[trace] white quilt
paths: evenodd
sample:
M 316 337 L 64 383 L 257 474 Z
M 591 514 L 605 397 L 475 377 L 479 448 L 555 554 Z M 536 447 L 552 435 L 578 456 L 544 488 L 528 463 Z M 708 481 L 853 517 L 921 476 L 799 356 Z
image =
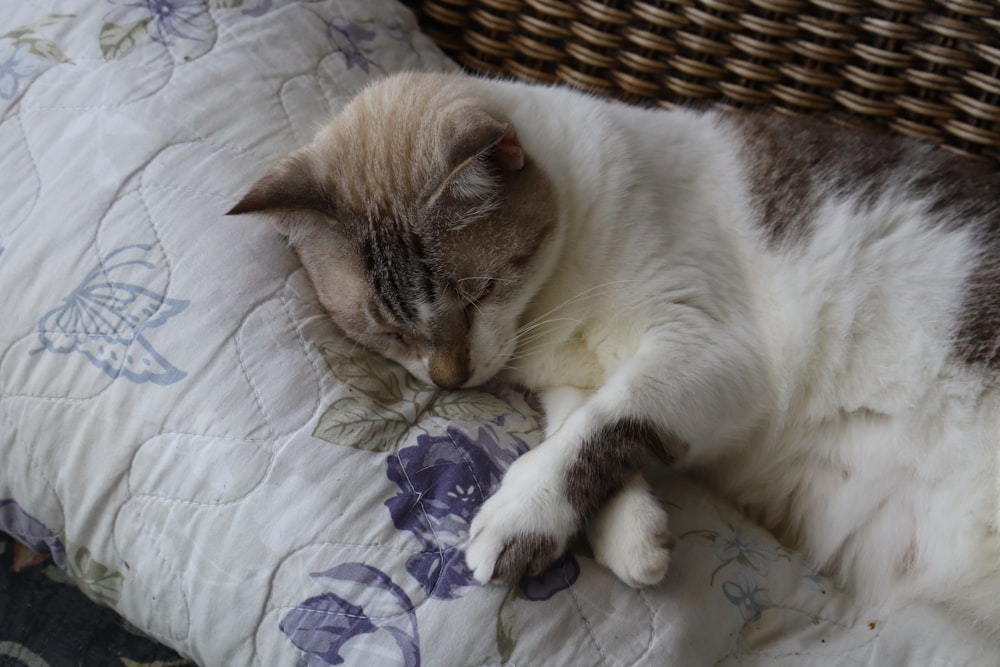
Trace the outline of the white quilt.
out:
M 513 458 L 539 439 L 535 413 L 524 396 L 506 387 L 442 393 L 342 341 L 327 322 L 295 257 L 263 220 L 222 216 L 275 159 L 302 142 L 359 86 L 388 70 L 452 67 L 417 29 L 410 13 L 390 0 L 0 0 L 0 528 L 53 557 L 89 596 L 113 607 L 140 628 L 206 666 L 438 665 L 1000 665 L 997 651 L 932 609 L 894 612 L 859 608 L 767 534 L 695 485 L 678 480 L 658 480 L 678 541 L 670 577 L 661 587 L 631 591 L 594 563 L 581 543 L 550 572 L 513 590 L 474 585 L 460 552 L 470 518 Z

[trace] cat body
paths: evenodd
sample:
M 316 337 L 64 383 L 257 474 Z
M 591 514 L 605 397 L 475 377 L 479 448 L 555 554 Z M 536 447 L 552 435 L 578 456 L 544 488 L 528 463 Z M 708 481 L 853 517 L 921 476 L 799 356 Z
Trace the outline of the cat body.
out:
M 655 584 L 667 571 L 671 546 L 666 516 L 638 471 L 650 456 L 697 475 L 870 601 L 922 599 L 951 603 L 992 628 L 1000 627 L 1000 496 L 998 492 L 1000 299 L 1000 181 L 926 146 L 779 117 L 647 110 L 609 103 L 568 90 L 442 74 L 405 74 L 364 90 L 310 145 L 293 154 L 255 185 L 233 212 L 268 211 L 296 249 L 334 321 L 355 339 L 441 386 L 474 386 L 497 376 L 537 391 L 546 412 L 546 440 L 516 461 L 470 527 L 467 560 L 477 579 L 513 581 L 550 565 L 577 531 L 586 529 L 597 559 L 632 586 Z

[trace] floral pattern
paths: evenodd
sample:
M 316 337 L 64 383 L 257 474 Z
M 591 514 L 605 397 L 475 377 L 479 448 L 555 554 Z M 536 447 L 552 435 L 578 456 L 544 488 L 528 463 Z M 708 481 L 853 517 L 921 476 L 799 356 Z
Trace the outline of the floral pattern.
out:
M 115 8 L 106 15 L 100 38 L 103 55 L 108 59 L 122 58 L 143 41 L 148 39 L 165 47 L 172 52 L 188 60 L 203 54 L 214 40 L 216 32 L 216 25 L 210 14 L 206 0 L 108 0 Z
M 7 100 L 13 99 L 19 91 L 21 81 L 30 77 L 35 73 L 35 66 L 25 60 L 27 48 L 20 46 L 11 46 L 5 55 L 0 49 L 0 98 Z
M 55 41 L 41 35 L 44 30 L 65 20 L 76 18 L 71 14 L 51 14 L 32 24 L 15 27 L 0 35 L 0 100 L 13 100 L 23 88 L 22 83 L 36 76 L 41 70 L 40 64 L 45 61 L 58 63 L 71 62 Z
M 418 432 L 415 442 L 386 457 L 386 475 L 398 491 L 384 503 L 395 528 L 412 534 L 420 548 L 406 560 L 406 570 L 429 598 L 444 601 L 459 599 L 478 586 L 466 564 L 461 546 L 467 538 L 469 526 L 479 507 L 498 487 L 506 468 L 529 447 L 524 441 L 500 428 L 511 415 L 503 414 L 484 420 L 483 412 L 473 436 L 454 424 L 445 427 L 444 433 Z M 416 619 L 408 598 L 384 573 L 362 564 L 348 563 L 314 576 L 326 576 L 341 582 L 367 580 L 370 588 L 349 598 L 334 589 L 308 599 L 283 617 L 280 628 L 304 655 L 301 665 L 339 664 L 343 661 L 340 651 L 350 640 L 382 631 L 390 632 L 401 650 L 402 665 L 419 665 Z M 515 599 L 543 603 L 576 583 L 581 569 L 574 555 L 566 555 L 543 575 L 525 578 L 514 592 L 506 598 L 498 613 L 497 649 L 502 657 L 510 655 L 516 642 L 507 619 Z M 422 390 L 418 385 L 408 392 L 395 375 L 363 375 L 369 382 L 368 391 L 387 400 L 391 405 L 413 400 Z M 410 625 L 384 625 L 367 614 L 361 599 L 384 598 L 388 592 L 398 604 L 400 620 L 405 614 Z M 375 412 L 392 408 L 375 402 L 367 407 Z M 418 414 L 433 413 L 433 406 L 423 405 Z M 363 408 L 355 417 L 365 417 Z M 442 400 L 452 400 L 445 393 Z
M 274 0 L 260 0 L 254 7 L 244 7 L 244 0 L 107 0 L 114 8 L 107 13 L 100 35 L 100 43 L 103 55 L 110 60 L 123 58 L 144 42 L 151 42 L 161 45 L 185 61 L 192 60 L 206 52 L 215 40 L 217 28 L 210 10 L 231 10 L 240 8 L 244 15 L 255 18 L 265 15 L 274 8 Z M 333 16 L 327 24 L 327 37 L 336 50 L 344 56 L 347 69 L 358 67 L 367 74 L 372 68 L 382 69 L 369 55 L 375 51 L 372 44 L 377 35 L 372 21 L 356 21 L 343 16 Z M 404 36 L 397 22 L 386 28 L 393 39 L 402 40 Z M 318 2 L 322 0 L 299 0 L 306 3 Z
M 113 280 L 116 274 L 127 267 L 137 266 L 153 271 L 156 266 L 142 257 L 151 247 L 144 245 L 133 245 L 121 248 L 108 254 L 63 301 L 61 305 L 42 316 L 38 325 L 38 337 L 41 347 L 32 352 L 46 351 L 62 354 L 81 354 L 111 378 L 122 378 L 137 383 L 173 384 L 187 376 L 163 357 L 146 337 L 146 331 L 163 325 L 190 305 L 188 301 L 169 298 L 139 285 Z
M 479 507 L 498 488 L 504 472 L 517 456 L 527 450 L 527 445 L 514 437 L 508 446 L 488 426 L 482 426 L 473 440 L 456 427 L 448 427 L 444 436 L 420 435 L 415 446 L 405 448 L 387 460 L 387 475 L 401 490 L 386 503 L 396 529 L 411 531 L 423 549 L 408 560 L 406 569 L 432 598 L 451 599 L 459 597 L 465 587 L 476 585 L 467 566 L 460 546 L 467 538 L 469 526 Z M 554 573 L 526 579 L 522 586 L 528 599 L 544 600 L 572 584 L 580 569 L 571 555 L 552 568 Z
M 444 436 L 421 435 L 414 446 L 404 448 L 387 460 L 387 477 L 401 490 L 386 503 L 396 529 L 410 531 L 424 549 L 407 561 L 407 570 L 433 598 L 450 599 L 460 596 L 462 588 L 473 584 L 472 574 L 467 567 L 459 545 L 466 538 L 471 521 L 479 507 L 498 485 L 504 471 L 519 453 L 527 449 L 523 442 L 514 441 L 514 448 L 503 447 L 487 427 L 480 428 L 474 440 L 456 428 L 450 426 Z
M 357 67 L 368 73 L 372 67 L 378 68 L 378 64 L 367 55 L 374 50 L 369 45 L 376 37 L 375 31 L 366 27 L 361 23 L 352 21 L 341 16 L 336 16 L 328 24 L 327 35 L 330 41 L 345 58 L 347 70 Z
M 384 633 L 390 636 L 400 651 L 400 663 L 406 667 L 418 667 L 420 663 L 418 630 L 412 601 L 387 575 L 376 568 L 362 563 L 344 563 L 324 572 L 314 573 L 312 577 L 326 579 L 331 587 L 350 589 L 360 586 L 367 594 L 368 599 L 381 611 L 376 615 L 369 615 L 362 605 L 354 604 L 332 591 L 310 598 L 283 616 L 279 627 L 304 654 L 299 667 L 342 664 L 345 659 L 339 654 L 345 644 L 353 638 L 362 635 Z
M 724 598 L 737 608 L 745 621 L 757 621 L 763 612 L 773 606 L 768 589 L 762 586 L 770 573 L 771 565 L 780 560 L 789 560 L 788 553 L 772 542 L 766 546 L 753 536 L 748 528 L 741 524 L 735 524 L 722 518 L 725 528 L 721 531 L 706 529 L 693 530 L 683 534 L 679 539 L 697 537 L 710 541 L 713 546 L 712 551 L 719 564 L 711 573 L 708 583 L 714 589 L 718 577 L 722 579 L 719 588 Z M 719 511 L 721 519 L 724 512 Z
M 762 587 L 756 580 L 745 573 L 738 573 L 735 577 L 722 583 L 721 590 L 728 601 L 738 608 L 745 621 L 758 621 L 763 611 L 772 606 L 767 589 Z

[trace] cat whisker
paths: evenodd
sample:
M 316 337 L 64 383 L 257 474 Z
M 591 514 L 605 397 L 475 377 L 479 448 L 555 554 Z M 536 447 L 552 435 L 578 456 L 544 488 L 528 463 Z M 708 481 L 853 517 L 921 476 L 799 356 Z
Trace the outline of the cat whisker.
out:
M 602 294 L 597 290 L 608 289 L 625 283 L 643 282 L 637 279 L 622 279 L 624 280 L 612 281 L 596 285 L 580 292 L 552 308 L 548 311 L 539 315 L 533 320 L 526 322 L 524 326 L 529 326 L 565 307 L 584 298 L 595 298 Z
M 530 338 L 524 338 L 525 335 L 534 332 L 534 336 L 544 335 L 544 332 L 536 332 L 537 329 L 546 325 L 562 322 L 572 322 L 578 324 L 582 324 L 581 320 L 573 318 L 553 318 L 545 321 L 538 322 L 529 326 L 523 327 L 516 332 L 513 337 L 514 339 L 519 341 L 530 340 Z
M 521 359 L 538 352 L 547 348 L 553 347 L 555 343 L 551 341 L 547 341 L 538 344 L 527 346 L 518 346 L 516 354 L 511 354 L 510 358 L 516 358 Z
M 469 277 L 461 278 L 456 281 L 460 283 L 465 281 L 476 280 L 486 280 L 502 282 L 514 282 L 514 279 L 508 278 L 503 278 L 492 276 L 471 276 Z

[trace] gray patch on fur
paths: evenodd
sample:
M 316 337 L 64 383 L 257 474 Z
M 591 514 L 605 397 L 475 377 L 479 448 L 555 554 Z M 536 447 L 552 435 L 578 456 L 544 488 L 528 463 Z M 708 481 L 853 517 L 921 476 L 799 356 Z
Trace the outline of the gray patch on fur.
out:
M 515 585 L 525 576 L 537 576 L 543 573 L 560 555 L 555 542 L 551 537 L 533 533 L 518 533 L 505 544 L 496 560 L 492 579 L 499 580 L 511 585 Z
M 623 419 L 602 427 L 586 439 L 566 474 L 566 495 L 581 521 L 587 521 L 609 500 L 611 496 L 623 487 L 631 475 L 652 457 L 656 457 L 668 465 L 675 463 L 687 452 L 687 445 L 674 437 L 666 443 L 653 424 L 637 419 Z
M 954 355 L 965 362 L 995 371 L 1000 370 L 1000 174 L 990 167 L 938 151 L 928 156 L 926 173 L 913 181 L 913 194 L 921 194 L 927 199 L 930 213 L 940 218 L 944 227 L 952 229 L 970 229 L 978 245 L 980 255 L 969 260 L 976 265 L 969 276 L 953 342 Z
M 731 121 L 742 140 L 739 156 L 745 166 L 751 198 L 755 207 L 758 224 L 767 233 L 769 242 L 776 246 L 808 241 L 817 208 L 827 196 L 853 198 L 860 206 L 871 205 L 883 194 L 890 183 L 895 169 L 913 157 L 913 144 L 871 131 L 839 127 L 830 120 L 805 119 L 777 114 L 732 114 Z
M 931 145 L 871 131 L 841 128 L 827 120 L 800 119 L 774 114 L 735 114 L 727 118 L 743 140 L 739 155 L 746 168 L 750 192 L 758 222 L 775 249 L 809 241 L 816 210 L 825 197 L 850 198 L 860 207 L 870 207 L 886 196 L 902 201 L 924 201 L 931 222 L 946 230 L 970 229 L 979 245 L 979 256 L 969 259 L 976 264 L 969 278 L 953 340 L 953 352 L 959 360 L 995 371 L 1000 370 L 1000 176 L 993 167 L 955 156 Z

